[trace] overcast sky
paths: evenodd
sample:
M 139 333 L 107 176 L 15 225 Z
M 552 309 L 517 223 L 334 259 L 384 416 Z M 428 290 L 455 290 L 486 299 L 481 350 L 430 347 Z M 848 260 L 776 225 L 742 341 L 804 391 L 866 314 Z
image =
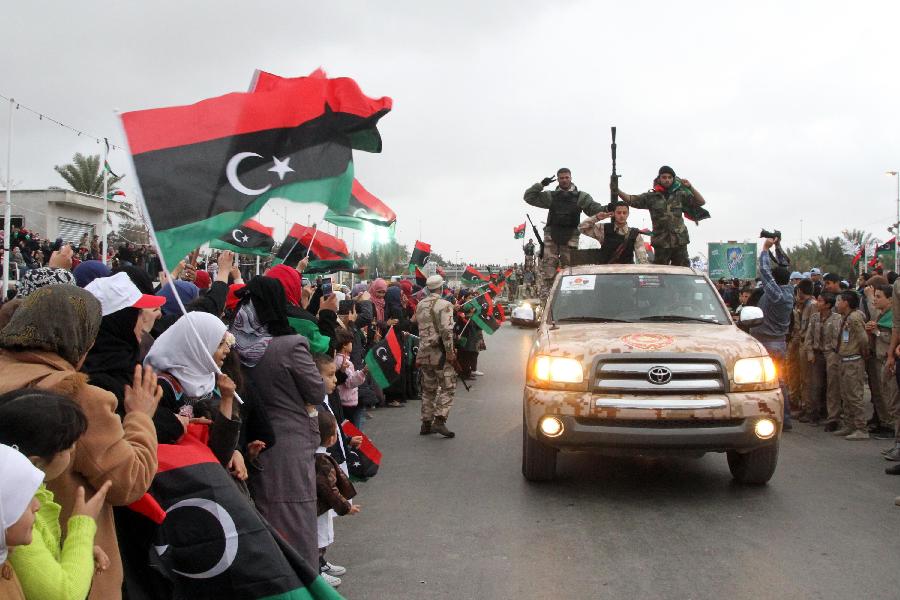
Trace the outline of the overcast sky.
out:
M 357 179 L 398 213 L 399 241 L 411 245 L 420 233 L 441 255 L 479 262 L 521 260 L 520 243 L 511 236 L 527 209 L 536 223 L 545 219 L 545 211 L 528 207 L 521 198 L 526 187 L 564 165 L 572 169 L 575 183 L 600 201 L 608 200 L 609 125 L 618 126 L 620 186 L 628 193 L 646 192 L 660 164 L 669 164 L 703 193 L 713 218 L 690 228 L 692 253 L 704 252 L 708 241 L 754 239 L 761 226 L 781 228 L 789 247 L 804 239 L 835 234 L 846 227 L 867 229 L 883 240 L 896 213 L 896 181 L 883 172 L 900 169 L 900 38 L 900 2 L 773 1 L 769 2 L 472 2 L 321 2 L 283 1 L 29 2 L 2 0 L 4 50 L 0 58 L 0 92 L 62 121 L 117 142 L 125 141 L 113 109 L 125 111 L 190 103 L 233 91 L 245 91 L 256 67 L 287 77 L 303 75 L 322 65 L 331 76 L 352 76 L 369 96 L 392 96 L 395 109 L 380 122 L 385 147 L 381 154 L 356 153 Z M 100 152 L 98 144 L 20 110 L 14 114 L 12 179 L 19 190 L 64 184 L 51 167 L 69 161 L 75 152 Z M 325 210 L 290 204 L 288 221 L 316 220 Z M 6 108 L 0 104 L 0 172 L 5 180 Z M 282 235 L 282 217 L 266 208 L 260 218 Z M 123 152 L 111 155 L 113 169 L 129 172 Z M 634 210 L 631 224 L 650 226 L 646 211 Z

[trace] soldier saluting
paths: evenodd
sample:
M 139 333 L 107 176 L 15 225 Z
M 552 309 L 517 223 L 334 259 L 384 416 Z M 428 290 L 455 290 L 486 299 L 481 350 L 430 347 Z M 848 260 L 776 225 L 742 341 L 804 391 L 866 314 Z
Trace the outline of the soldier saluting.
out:
M 547 177 L 527 189 L 524 194 L 525 202 L 535 207 L 549 209 L 544 234 L 544 246 L 540 266 L 543 283 L 542 298 L 547 296 L 558 269 L 571 265 L 571 251 L 578 248 L 579 232 L 578 228 L 582 212 L 589 217 L 603 210 L 603 206 L 593 200 L 589 194 L 578 190 L 572 182 L 571 171 L 567 168 L 560 168 L 555 177 Z M 547 186 L 558 180 L 558 187 L 553 191 L 541 191 Z
M 456 435 L 445 426 L 454 398 L 457 374 L 452 364 L 456 360 L 454 340 L 453 305 L 441 297 L 444 280 L 440 275 L 432 275 L 426 279 L 427 296 L 416 305 L 415 319 L 418 324 L 420 338 L 416 364 L 421 374 L 421 422 L 420 436 L 437 432 L 448 439 Z
M 701 208 L 705 203 L 705 199 L 688 180 L 676 178 L 673 168 L 662 165 L 653 184 L 653 189 L 641 195 L 630 195 L 618 189 L 615 181 L 611 182 L 611 190 L 617 194 L 619 198 L 632 207 L 650 210 L 653 232 L 651 240 L 655 253 L 654 264 L 690 266 L 687 248 L 690 239 L 684 220 L 684 214 L 696 221 L 709 218 L 709 213 Z
M 645 264 L 649 262 L 643 239 L 638 228 L 628 227 L 629 206 L 623 202 L 617 201 L 609 205 L 606 212 L 601 212 L 579 224 L 579 231 L 583 234 L 598 240 L 601 244 L 599 264 Z M 607 218 L 611 218 L 611 222 L 605 223 L 600 222 Z

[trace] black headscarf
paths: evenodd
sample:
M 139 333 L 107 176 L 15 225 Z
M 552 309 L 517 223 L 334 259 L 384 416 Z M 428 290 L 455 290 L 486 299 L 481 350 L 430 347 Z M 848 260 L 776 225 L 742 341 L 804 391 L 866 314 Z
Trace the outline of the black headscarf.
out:
M 88 374 L 92 384 L 112 392 L 116 395 L 120 402 L 124 400 L 124 386 L 132 382 L 134 367 L 139 361 L 140 346 L 135 334 L 135 327 L 140 313 L 139 309 L 128 307 L 102 317 L 98 334 L 95 342 L 87 356 L 82 371 Z
M 281 282 L 273 278 L 262 276 L 257 276 L 252 279 L 246 287 L 237 293 L 243 305 L 248 299 L 252 302 L 257 318 L 268 330 L 269 334 L 275 337 L 295 334 L 294 330 L 290 326 L 287 319 L 287 306 L 285 293 Z
M 115 272 L 125 272 L 141 293 L 150 295 L 154 294 L 154 290 L 153 281 L 148 272 L 141 268 L 133 266 L 123 266 L 118 268 Z

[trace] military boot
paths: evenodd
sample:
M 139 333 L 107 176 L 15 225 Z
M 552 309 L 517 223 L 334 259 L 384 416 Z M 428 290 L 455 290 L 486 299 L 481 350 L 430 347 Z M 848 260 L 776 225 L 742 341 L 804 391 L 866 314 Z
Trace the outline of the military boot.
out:
M 434 421 L 431 426 L 431 431 L 439 434 L 447 438 L 451 438 L 455 437 L 455 433 L 446 428 L 446 417 L 435 417 Z
M 432 422 L 429 420 L 422 420 L 420 431 L 419 435 L 427 435 L 433 433 L 432 426 Z

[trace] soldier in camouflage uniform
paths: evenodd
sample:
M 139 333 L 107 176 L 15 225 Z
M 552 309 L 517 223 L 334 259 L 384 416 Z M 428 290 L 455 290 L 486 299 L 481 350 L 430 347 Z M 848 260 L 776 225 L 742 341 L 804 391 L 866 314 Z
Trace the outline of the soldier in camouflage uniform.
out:
M 420 435 L 438 433 L 447 438 L 452 438 L 455 434 L 447 429 L 446 422 L 454 397 L 457 375 L 452 363 L 456 360 L 453 330 L 453 305 L 441 297 L 444 280 L 440 275 L 432 275 L 426 280 L 427 296 L 417 304 L 414 320 L 418 323 L 420 340 L 416 364 L 421 374 L 422 421 Z
M 659 169 L 658 176 L 651 191 L 638 195 L 629 195 L 618 189 L 613 182 L 610 187 L 621 199 L 632 207 L 650 210 L 653 233 L 651 241 L 655 253 L 654 264 L 691 266 L 687 250 L 689 236 L 684 220 L 684 206 L 699 207 L 705 204 L 704 197 L 685 179 L 676 180 L 674 169 L 665 165 Z
M 544 247 L 540 262 L 541 278 L 541 298 L 546 299 L 558 270 L 571 265 L 572 251 L 578 249 L 580 213 L 590 217 L 604 210 L 603 206 L 593 200 L 589 194 L 578 190 L 572 182 L 570 169 L 562 168 L 558 170 L 556 178 L 548 177 L 528 188 L 524 194 L 524 200 L 532 206 L 549 209 L 547 221 L 544 230 Z M 553 191 L 542 191 L 547 185 L 558 179 L 557 189 Z

